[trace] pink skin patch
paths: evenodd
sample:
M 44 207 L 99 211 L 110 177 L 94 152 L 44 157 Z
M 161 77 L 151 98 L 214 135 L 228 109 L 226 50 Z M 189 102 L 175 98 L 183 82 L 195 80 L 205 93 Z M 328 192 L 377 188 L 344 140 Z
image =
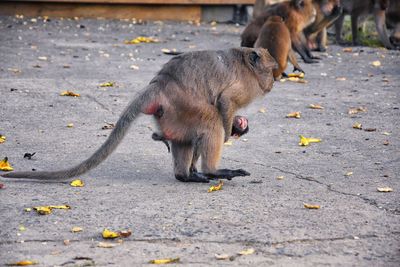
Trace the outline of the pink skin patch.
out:
M 160 106 L 158 102 L 153 102 L 148 105 L 148 106 L 144 108 L 143 113 L 147 115 L 152 115 L 156 113 L 159 107 Z
M 248 122 L 246 118 L 239 118 L 238 121 L 240 128 L 244 130 L 245 129 L 247 128 L 248 124 Z

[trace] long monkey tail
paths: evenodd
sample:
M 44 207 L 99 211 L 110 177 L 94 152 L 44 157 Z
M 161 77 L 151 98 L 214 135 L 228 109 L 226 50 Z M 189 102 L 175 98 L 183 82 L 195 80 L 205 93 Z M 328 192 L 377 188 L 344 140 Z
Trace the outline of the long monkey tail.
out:
M 63 180 L 80 175 L 94 168 L 107 158 L 115 149 L 121 141 L 129 129 L 131 124 L 141 112 L 142 107 L 151 97 L 151 91 L 149 88 L 131 102 L 122 114 L 117 122 L 115 127 L 108 138 L 98 150 L 89 158 L 74 167 L 67 169 L 58 171 L 20 172 L 13 172 L 1 175 L 2 177 L 9 178 L 20 178 L 44 180 Z

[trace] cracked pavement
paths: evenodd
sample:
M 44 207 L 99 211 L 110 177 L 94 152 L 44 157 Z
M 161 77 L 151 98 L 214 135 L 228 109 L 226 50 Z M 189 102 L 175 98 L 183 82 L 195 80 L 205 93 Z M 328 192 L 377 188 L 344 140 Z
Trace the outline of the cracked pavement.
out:
M 239 266 L 397 266 L 400 259 L 400 183 L 399 94 L 400 52 L 376 48 L 354 47 L 352 52 L 344 52 L 342 47 L 331 45 L 318 64 L 302 64 L 308 83 L 276 82 L 271 93 L 240 112 L 249 118 L 250 133 L 224 148 L 221 168 L 243 168 L 251 172 L 251 176 L 226 181 L 222 191 L 207 193 L 208 184 L 182 184 L 173 177 L 171 157 L 164 145 L 151 139 L 153 124 L 150 117 L 140 116 L 118 149 L 96 169 L 80 177 L 85 183 L 85 187 L 75 188 L 66 183 L 48 183 L 0 179 L 5 188 L 0 189 L 0 265 L 26 259 L 37 260 L 40 266 L 74 266 L 91 265 L 138 266 L 156 258 L 179 257 L 184 266 L 230 265 Z M 0 147 L 0 158 L 7 156 L 15 170 L 52 170 L 72 165 L 84 159 L 103 143 L 110 130 L 101 130 L 106 123 L 114 123 L 131 98 L 150 81 L 163 64 L 172 57 L 161 53 L 162 47 L 182 51 L 238 47 L 242 26 L 159 22 L 137 24 L 127 21 L 53 19 L 49 21 L 0 17 L 0 133 L 8 138 Z M 132 229 L 132 235 L 108 249 L 97 247 L 103 228 L 114 230 Z M 24 211 L 28 206 L 70 204 L 71 210 L 54 210 L 49 216 Z M 125 45 L 124 41 L 140 35 L 158 37 L 159 43 Z M 321 138 L 323 142 L 299 147 L 299 134 L 309 137 Z M 80 98 L 60 97 L 60 92 L 70 90 L 81 94 Z M 348 109 L 364 106 L 368 111 L 349 116 Z M 247 248 L 255 248 L 255 254 L 237 257 L 237 252 Z M 285 114 L 301 110 L 302 119 L 287 119 Z M 232 255 L 232 261 L 215 260 L 215 253 Z M 376 131 L 353 130 L 355 121 Z M 318 210 L 304 209 L 303 203 L 322 205 Z M 379 193 L 377 187 L 392 187 L 393 193 Z M 99 83 L 115 81 L 115 87 L 100 88 Z M 316 111 L 307 107 L 311 104 L 321 104 L 325 109 Z M 23 159 L 25 152 L 36 153 L 32 160 Z M 71 233 L 73 226 L 83 227 L 83 232 Z M 381 61 L 381 67 L 375 67 L 370 62 Z M 73 122 L 74 128 L 65 127 Z

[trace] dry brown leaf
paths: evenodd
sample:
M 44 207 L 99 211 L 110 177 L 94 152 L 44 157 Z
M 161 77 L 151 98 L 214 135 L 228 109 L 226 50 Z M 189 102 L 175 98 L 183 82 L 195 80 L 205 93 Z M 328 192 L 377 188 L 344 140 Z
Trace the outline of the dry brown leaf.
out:
M 336 80 L 339 81 L 346 81 L 346 78 L 344 77 L 337 77 Z
M 367 109 L 364 107 L 359 107 L 355 108 L 351 108 L 348 110 L 348 114 L 351 115 L 356 114 L 362 112 L 367 112 Z
M 227 254 L 216 254 L 214 255 L 217 260 L 226 260 L 230 259 L 230 256 Z
M 116 246 L 117 246 L 117 244 L 106 242 L 99 242 L 97 246 L 97 247 L 104 248 L 112 248 Z
M 320 205 L 316 205 L 312 204 L 303 203 L 304 207 L 308 209 L 320 209 Z
M 378 60 L 376 61 L 371 62 L 372 65 L 376 67 L 377 67 L 381 66 L 381 62 Z
M 386 139 L 383 143 L 383 145 L 387 146 L 388 144 L 389 146 L 389 141 L 387 140 Z
M 310 103 L 309 108 L 314 109 L 324 109 L 324 107 L 318 104 L 311 104 Z
M 364 131 L 369 132 L 374 132 L 378 129 L 374 128 L 365 128 Z
M 346 47 L 348 48 L 343 48 L 342 51 L 344 52 L 348 52 L 349 53 L 353 51 L 354 50 L 350 47 Z
M 72 231 L 74 233 L 83 231 L 83 228 L 79 227 L 74 227 L 71 229 L 71 233 Z
M 132 231 L 130 230 L 123 230 L 125 231 L 120 231 L 118 232 L 121 237 L 125 238 L 129 237 L 132 233 Z
M 63 241 L 64 245 L 67 245 L 65 246 L 70 245 L 70 240 L 66 239 L 68 240 L 65 240 Z
M 297 111 L 298 112 L 292 112 L 286 115 L 286 118 L 297 118 L 297 119 L 301 118 L 301 112 Z

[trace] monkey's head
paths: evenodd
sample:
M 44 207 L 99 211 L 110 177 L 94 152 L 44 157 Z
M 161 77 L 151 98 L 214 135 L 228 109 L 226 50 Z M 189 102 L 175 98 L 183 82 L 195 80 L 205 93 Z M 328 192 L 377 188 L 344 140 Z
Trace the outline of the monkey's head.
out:
M 303 26 L 305 27 L 309 25 L 315 21 L 316 15 L 316 10 L 312 0 L 291 0 L 290 4 L 298 14 L 304 18 L 305 25 Z
M 330 16 L 335 8 L 340 7 L 340 0 L 321 0 L 323 1 L 319 1 L 319 7 L 321 10 L 324 16 Z
M 273 81 L 274 81 L 273 74 L 273 69 L 276 69 L 278 66 L 275 60 L 270 54 L 267 49 L 261 48 L 241 48 L 243 54 L 243 58 L 245 65 L 249 68 L 253 75 L 252 76 L 256 78 L 257 84 L 264 94 L 268 92 L 272 89 Z M 250 85 L 252 81 L 249 81 L 249 85 Z

